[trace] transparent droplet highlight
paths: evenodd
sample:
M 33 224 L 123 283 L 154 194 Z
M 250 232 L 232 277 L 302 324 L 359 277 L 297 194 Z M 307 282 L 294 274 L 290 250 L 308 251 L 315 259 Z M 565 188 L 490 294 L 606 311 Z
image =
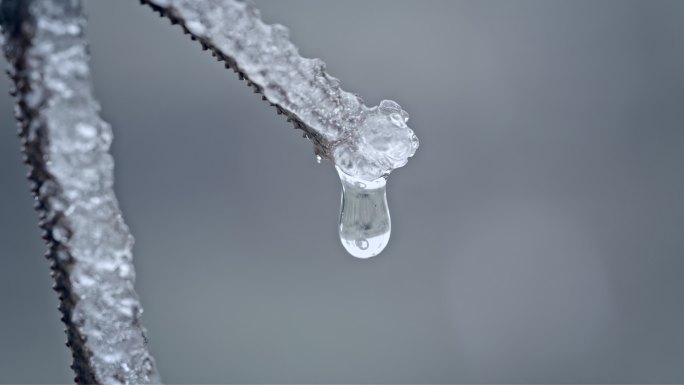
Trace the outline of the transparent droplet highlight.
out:
M 348 252 L 355 257 L 365 259 L 378 255 L 386 246 L 389 240 L 391 231 L 391 222 L 386 197 L 386 179 L 382 177 L 372 181 L 366 181 L 349 175 L 337 168 L 342 184 L 342 193 L 340 214 L 339 231 L 341 243 Z

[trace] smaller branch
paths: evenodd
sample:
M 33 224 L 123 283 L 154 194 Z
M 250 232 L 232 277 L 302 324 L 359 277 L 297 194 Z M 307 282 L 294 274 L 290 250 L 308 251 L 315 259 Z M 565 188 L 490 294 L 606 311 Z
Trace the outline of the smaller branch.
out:
M 339 80 L 326 73 L 324 62 L 319 59 L 302 58 L 289 38 L 288 28 L 278 24 L 268 25 L 260 19 L 260 13 L 250 1 L 234 0 L 141 0 L 174 24 L 178 24 L 194 40 L 199 40 L 205 50 L 210 50 L 215 57 L 237 73 L 281 114 L 285 114 L 313 143 L 316 154 L 332 161 L 347 174 L 370 180 L 378 178 L 405 164 L 418 147 L 418 141 L 412 130 L 405 125 L 409 115 L 395 102 L 383 100 L 378 107 L 367 108 L 360 97 L 341 89 Z
M 16 115 L 20 125 L 19 135 L 27 164 L 42 228 L 49 247 L 48 255 L 55 283 L 54 288 L 59 294 L 62 319 L 66 326 L 67 342 L 73 353 L 73 365 L 77 383 L 130 384 L 161 382 L 154 361 L 148 350 L 146 332 L 140 321 L 142 308 L 134 287 L 135 274 L 132 259 L 133 238 L 123 220 L 113 190 L 113 160 L 108 151 L 112 138 L 111 127 L 99 117 L 99 105 L 93 97 L 84 29 L 86 21 L 82 13 L 81 2 L 76 0 L 3 0 L 0 4 L 0 21 L 4 35 L 4 52 L 10 63 L 9 74 L 15 85 L 13 92 L 17 99 Z

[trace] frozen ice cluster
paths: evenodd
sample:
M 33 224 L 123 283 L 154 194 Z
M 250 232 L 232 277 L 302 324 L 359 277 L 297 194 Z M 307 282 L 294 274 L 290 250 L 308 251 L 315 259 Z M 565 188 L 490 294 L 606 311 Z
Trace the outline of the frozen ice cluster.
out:
M 409 157 L 413 156 L 419 145 L 418 139 L 412 130 L 406 124 L 409 115 L 395 102 L 388 100 L 383 100 L 378 107 L 369 108 L 362 106 L 359 112 L 358 124 L 348 128 L 347 139 L 336 143 L 332 152 L 334 161 L 338 168 L 347 174 L 369 181 L 376 179 L 407 163 Z
M 407 125 L 408 114 L 394 101 L 382 101 L 378 107 L 366 107 L 360 97 L 341 89 L 339 80 L 326 73 L 325 64 L 321 60 L 301 57 L 297 49 L 289 39 L 288 29 L 280 24 L 268 25 L 261 20 L 259 11 L 250 1 L 232 0 L 142 0 L 168 17 L 182 25 L 185 30 L 213 50 L 214 54 L 243 75 L 260 93 L 304 130 L 314 143 L 316 154 L 330 159 L 345 173 L 366 180 L 374 180 L 405 164 L 418 148 L 418 139 Z

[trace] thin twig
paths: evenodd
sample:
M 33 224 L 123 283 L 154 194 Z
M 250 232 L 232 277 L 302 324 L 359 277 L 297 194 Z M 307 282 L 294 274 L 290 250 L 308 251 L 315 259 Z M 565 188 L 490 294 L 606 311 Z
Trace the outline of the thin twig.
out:
M 77 383 L 154 383 L 160 381 L 153 359 L 148 350 L 146 332 L 140 322 L 142 308 L 134 288 L 135 275 L 132 260 L 133 239 L 122 218 L 113 190 L 113 159 L 108 152 L 112 137 L 111 127 L 99 117 L 99 105 L 93 97 L 87 45 L 84 35 L 85 21 L 80 0 L 5 0 L 0 3 L 0 20 L 4 36 L 4 52 L 10 64 L 9 74 L 15 86 L 12 92 L 17 98 L 16 116 L 20 124 L 19 134 L 26 162 L 30 168 L 29 177 L 49 249 L 47 256 L 50 261 L 56 290 L 59 294 L 62 319 L 66 326 L 67 342 L 73 353 L 73 365 Z

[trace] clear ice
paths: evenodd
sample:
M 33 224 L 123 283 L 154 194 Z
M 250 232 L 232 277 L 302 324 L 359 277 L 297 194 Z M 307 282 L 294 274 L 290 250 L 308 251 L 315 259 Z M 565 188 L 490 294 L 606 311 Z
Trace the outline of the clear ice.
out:
M 305 131 L 316 147 L 316 153 L 330 160 L 347 174 L 369 181 L 374 180 L 404 165 L 417 148 L 418 142 L 413 132 L 406 124 L 408 115 L 397 103 L 387 100 L 374 107 L 368 107 L 358 95 L 342 90 L 340 81 L 326 72 L 326 65 L 321 59 L 301 57 L 297 48 L 289 39 L 289 29 L 279 24 L 268 25 L 261 20 L 260 13 L 251 1 L 235 0 L 143 0 L 153 5 L 182 24 L 186 30 L 213 50 L 214 54 L 221 57 L 248 79 L 268 101 L 275 105 Z
M 338 146 L 335 153 L 336 168 L 342 184 L 339 232 L 341 243 L 349 253 L 355 257 L 366 259 L 377 255 L 383 251 L 389 241 L 391 230 L 391 221 L 386 196 L 386 180 L 391 170 L 405 165 L 409 157 L 413 156 L 418 146 L 418 140 L 413 132 L 406 124 L 409 115 L 394 101 L 383 100 L 378 107 L 372 108 L 357 133 L 356 147 Z

